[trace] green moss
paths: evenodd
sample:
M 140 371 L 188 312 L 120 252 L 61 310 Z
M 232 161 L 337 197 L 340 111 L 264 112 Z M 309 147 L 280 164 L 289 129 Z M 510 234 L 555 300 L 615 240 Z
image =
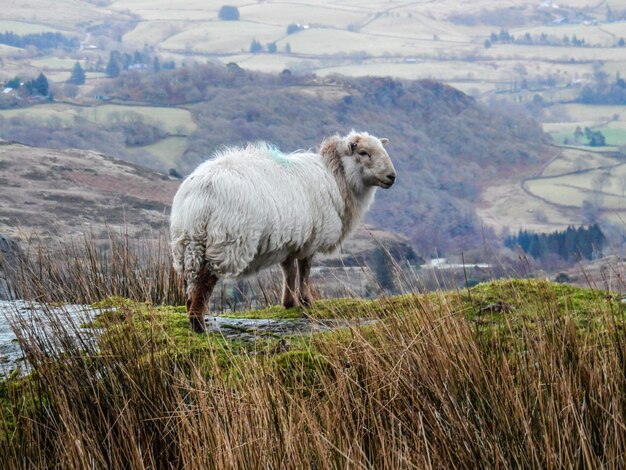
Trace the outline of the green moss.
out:
M 331 319 L 340 318 L 344 319 L 369 318 L 376 318 L 396 312 L 400 309 L 418 307 L 421 296 L 410 294 L 372 300 L 353 298 L 327 299 L 318 300 L 310 307 L 284 309 L 282 306 L 273 306 L 257 310 L 250 310 L 227 314 L 223 316 L 230 318 L 265 319 L 290 319 L 306 317 L 320 319 Z
M 514 279 L 480 284 L 467 291 L 433 293 L 421 295 L 410 294 L 373 300 L 359 299 L 331 299 L 319 300 L 312 307 L 284 309 L 281 305 L 224 315 L 230 318 L 265 319 L 290 319 L 306 317 L 322 319 L 331 318 L 379 318 L 383 323 L 388 316 L 419 315 L 426 308 L 438 311 L 441 316 L 452 314 L 467 318 L 480 341 L 492 341 L 496 336 L 499 342 L 508 342 L 523 331 L 530 331 L 557 318 L 571 320 L 577 328 L 596 334 L 603 330 L 603 316 L 606 312 L 623 313 L 623 305 L 603 291 L 579 288 L 540 280 L 524 280 Z M 156 307 L 122 298 L 113 297 L 96 304 L 100 308 L 115 308 L 101 314 L 93 325 L 106 329 L 103 341 L 114 342 L 128 335 L 131 325 L 135 335 L 146 336 L 164 354 L 176 354 L 200 357 L 209 353 L 224 356 L 231 354 L 266 354 L 279 336 L 269 334 L 265 337 L 258 336 L 254 342 L 223 339 L 220 333 L 201 335 L 191 332 L 184 307 Z M 348 329 L 320 334 L 340 343 L 347 341 Z M 310 346 L 293 337 L 291 341 L 296 349 L 301 351 Z M 251 332 L 243 326 L 242 332 Z
M 312 307 L 285 309 L 279 306 L 224 315 L 231 318 L 264 319 L 290 319 L 306 317 L 321 319 L 334 318 L 354 319 L 359 318 L 378 319 L 378 323 L 360 328 L 361 334 L 373 339 L 389 319 L 405 317 L 417 322 L 426 312 L 439 319 L 451 315 L 466 318 L 480 344 L 496 344 L 506 349 L 520 347 L 523 335 L 531 335 L 536 329 L 567 321 L 571 322 L 580 334 L 602 334 L 606 325 L 606 312 L 623 316 L 623 305 L 603 291 L 579 288 L 540 280 L 523 280 L 515 279 L 479 284 L 468 291 L 440 292 L 419 295 L 413 294 L 369 300 L 363 299 L 332 299 L 318 300 Z M 102 352 L 114 354 L 130 341 L 137 342 L 139 361 L 157 356 L 201 362 L 208 359 L 226 369 L 247 360 L 276 356 L 275 346 L 281 335 L 255 335 L 255 341 L 227 340 L 220 333 L 196 334 L 190 329 L 184 306 L 155 306 L 118 297 L 111 297 L 95 304 L 94 307 L 105 309 L 89 326 L 103 329 L 104 333 L 99 338 Z M 291 351 L 280 359 L 280 370 L 289 370 L 288 361 L 300 361 L 297 366 L 304 370 L 310 355 L 315 354 L 320 344 L 348 344 L 354 333 L 347 328 L 307 337 L 290 337 L 289 342 Z M 242 332 L 254 333 L 242 326 Z M 311 378 L 302 377 L 304 383 Z M 325 338 L 321 342 L 314 338 Z
M 317 387 L 323 384 L 324 380 L 332 380 L 334 376 L 334 370 L 332 366 L 324 356 L 310 349 L 291 351 L 280 354 L 273 358 L 272 364 L 275 375 L 279 380 L 281 384 L 291 388 L 301 388 L 305 390 L 312 391 Z

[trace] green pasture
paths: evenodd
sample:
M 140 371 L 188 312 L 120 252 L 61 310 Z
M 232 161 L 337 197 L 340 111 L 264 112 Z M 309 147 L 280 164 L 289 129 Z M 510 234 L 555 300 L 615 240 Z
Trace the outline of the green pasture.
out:
M 20 35 L 33 34 L 47 32 L 59 32 L 65 34 L 73 34 L 66 31 L 43 24 L 6 20 L 0 20 L 0 32 L 12 32 Z
M 252 19 L 256 22 L 271 24 L 283 24 L 298 23 L 303 25 L 318 24 L 346 29 L 351 25 L 357 25 L 371 18 L 370 13 L 372 5 L 362 6 L 355 6 L 327 3 L 322 4 L 314 2 L 304 3 L 268 2 L 250 3 L 240 8 L 241 19 Z
M 1 3 L 3 21 L 11 21 L 39 25 L 46 25 L 51 28 L 68 31 L 74 31 L 81 25 L 92 24 L 111 16 L 111 14 L 102 8 L 97 7 L 94 3 L 81 0 L 56 0 L 52 3 L 48 0 L 30 0 L 28 1 L 7 1 Z
M 70 58 L 50 57 L 45 58 L 37 59 L 30 61 L 30 65 L 37 68 L 47 70 L 64 70 L 71 71 L 77 61 L 80 63 L 81 67 L 86 68 L 86 60 L 78 60 Z
M 128 11 L 146 21 L 205 21 L 217 19 L 219 9 L 221 4 L 213 2 L 208 2 L 201 0 L 185 0 L 178 2 L 173 2 L 169 0 L 118 0 L 113 2 L 109 9 L 119 12 L 123 12 Z M 240 0 L 229 0 L 227 4 L 239 7 L 242 7 L 245 3 Z
M 144 151 L 145 151 L 154 156 L 157 161 L 162 164 L 162 170 L 166 171 L 170 168 L 175 167 L 177 162 L 179 162 L 186 149 L 187 143 L 187 139 L 184 137 L 168 137 L 154 144 L 137 148 Z
M 166 40 L 166 39 L 183 31 L 186 26 L 184 22 L 147 21 L 142 21 L 135 28 L 123 36 L 123 42 L 134 47 L 141 47 L 145 44 L 150 45 L 156 45 Z
M 626 144 L 626 129 L 606 128 L 593 128 L 594 131 L 600 131 L 605 137 L 606 143 L 606 147 L 588 147 L 592 150 L 615 150 L 619 147 Z M 570 131 L 550 132 L 554 143 L 561 145 L 573 145 L 581 148 L 585 148 L 585 145 L 580 146 L 573 144 L 574 134 L 574 130 Z M 583 137 L 582 140 L 583 144 L 586 143 L 587 139 Z M 566 144 L 566 139 L 569 139 L 570 143 Z M 585 128 L 581 126 L 581 130 Z
M 626 121 L 626 107 L 618 105 L 593 105 L 574 103 L 559 105 L 565 112 L 573 123 L 577 122 L 592 121 L 596 123 L 596 125 L 600 123 L 607 123 L 613 121 Z
M 542 172 L 542 176 L 558 176 L 562 174 L 577 171 L 595 169 L 593 168 L 613 166 L 619 162 L 615 159 L 603 154 L 589 150 L 589 151 L 567 147 L 562 149 L 561 154 L 549 163 Z
M 304 54 L 320 56 L 340 53 L 349 54 L 355 52 L 365 51 L 368 55 L 379 56 L 386 54 L 406 57 L 416 54 L 433 54 L 439 50 L 443 51 L 449 48 L 446 44 L 397 36 L 375 35 L 336 29 L 318 28 L 311 28 L 285 38 L 280 42 L 289 42 L 293 52 L 300 54 Z
M 187 110 L 176 108 L 139 106 L 128 106 L 107 104 L 88 108 L 77 108 L 77 114 L 89 120 L 97 123 L 108 124 L 119 119 L 123 119 L 128 116 L 128 113 L 134 113 L 143 117 L 147 122 L 151 122 L 156 124 L 167 132 L 173 134 L 187 134 L 195 130 L 196 126 L 192 118 L 191 113 Z
M 2 44 L 0 44 L 0 58 L 7 58 L 14 57 L 19 54 L 22 53 L 22 49 L 9 46 Z
M 475 37 L 489 34 L 489 27 L 484 25 L 477 25 L 473 27 L 467 27 L 459 25 L 451 25 L 447 21 L 419 12 L 412 11 L 411 4 L 407 6 L 378 16 L 362 28 L 360 32 L 371 34 L 400 36 L 424 40 L 429 40 L 435 44 L 434 37 L 437 41 L 452 47 L 459 45 L 471 43 Z
M 68 124 L 72 122 L 74 114 L 69 109 L 67 105 L 51 104 L 44 104 L 42 105 L 34 106 L 27 108 L 21 108 L 0 110 L 0 116 L 7 119 L 15 117 L 26 117 L 43 121 L 51 119 L 59 120 Z
M 609 62 L 618 61 L 623 62 L 626 58 L 626 48 L 602 47 L 558 47 L 533 45 L 507 44 L 497 43 L 490 48 L 481 50 L 482 54 L 489 57 L 494 60 L 498 60 L 504 56 L 512 57 L 523 60 L 538 61 L 561 61 L 565 62 L 576 61 L 585 61 L 589 62 L 598 61 L 604 61 Z
M 534 195 L 542 198 L 553 204 L 582 207 L 582 203 L 586 200 L 599 205 L 604 209 L 617 210 L 626 210 L 626 167 L 622 165 L 608 172 L 601 170 L 579 174 L 532 180 L 526 183 L 528 190 Z M 599 182 L 602 176 L 604 176 L 603 183 Z
M 233 22 L 212 21 L 208 22 L 195 23 L 191 26 L 186 28 L 180 33 L 168 38 L 159 45 L 160 49 L 174 51 L 185 51 L 201 53 L 238 53 L 242 51 L 248 51 L 251 43 L 255 39 L 265 45 L 270 42 L 276 41 L 286 34 L 285 27 L 241 21 Z
M 45 73 L 46 77 L 50 83 L 58 83 L 63 84 L 67 82 L 71 77 L 71 71 L 67 70 L 63 71 L 54 70 L 52 71 L 46 71 Z
M 108 125 L 118 120 L 128 119 L 134 114 L 140 115 L 147 122 L 154 124 L 171 134 L 187 134 L 195 130 L 196 126 L 189 111 L 177 108 L 114 105 L 110 104 L 84 108 L 64 104 L 50 103 L 25 108 L 5 110 L 0 110 L 0 116 L 7 118 L 18 116 L 23 116 L 42 120 L 57 119 L 70 124 L 75 117 L 80 117 L 99 124 Z

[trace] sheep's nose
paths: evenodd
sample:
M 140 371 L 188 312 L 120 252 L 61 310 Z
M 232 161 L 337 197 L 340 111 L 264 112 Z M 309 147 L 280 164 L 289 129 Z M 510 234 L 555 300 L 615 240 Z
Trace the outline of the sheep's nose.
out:
M 394 174 L 389 174 L 388 176 L 387 174 L 387 178 L 392 185 L 394 183 L 396 179 L 396 175 Z

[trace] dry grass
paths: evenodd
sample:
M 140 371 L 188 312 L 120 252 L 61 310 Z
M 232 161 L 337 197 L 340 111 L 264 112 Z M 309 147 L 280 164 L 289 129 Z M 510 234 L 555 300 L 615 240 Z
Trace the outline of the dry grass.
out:
M 117 232 L 110 231 L 106 240 L 99 239 L 87 230 L 81 238 L 74 238 L 50 247 L 41 239 L 32 236 L 25 248 L 23 258 L 17 265 L 4 268 L 10 283 L 14 287 L 16 298 L 52 303 L 71 303 L 91 304 L 112 296 L 143 300 L 158 304 L 184 304 L 179 282 L 172 267 L 168 242 L 164 236 L 158 236 L 153 240 L 133 241 L 125 228 Z
M 50 333 L 42 335 L 34 324 L 14 318 L 16 333 L 34 372 L 27 378 L 8 380 L 0 384 L 0 450 L 7 468 L 580 468 L 620 468 L 626 448 L 626 346 L 623 307 L 602 292 L 576 289 L 537 281 L 503 281 L 479 286 L 466 293 L 410 295 L 359 304 L 360 315 L 379 319 L 373 326 L 338 331 L 295 342 L 291 352 L 259 350 L 212 335 L 195 335 L 177 323 L 185 319 L 146 304 L 118 301 L 118 314 L 101 317 L 100 336 L 65 318 L 52 318 Z M 112 252 L 122 265 L 113 268 L 102 263 L 89 244 L 85 249 L 89 263 L 78 266 L 57 256 L 58 272 L 69 270 L 72 276 L 34 272 L 33 265 L 52 266 L 46 258 L 22 269 L 20 280 L 50 295 L 40 300 L 105 296 L 115 291 L 149 301 L 159 299 L 152 289 L 131 289 L 133 277 L 145 279 L 155 271 L 122 261 L 140 257 L 135 253 Z M 350 301 L 334 301 L 335 316 L 352 316 L 356 304 Z M 77 276 L 92 280 L 92 287 L 76 286 Z M 155 259 L 146 266 L 159 266 Z

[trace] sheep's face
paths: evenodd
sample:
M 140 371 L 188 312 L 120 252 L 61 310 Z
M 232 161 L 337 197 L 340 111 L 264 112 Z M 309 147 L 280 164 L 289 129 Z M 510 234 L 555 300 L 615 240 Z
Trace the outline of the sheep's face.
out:
M 365 134 L 350 134 L 344 140 L 344 154 L 342 160 L 346 175 L 352 186 L 356 189 L 360 187 L 368 187 L 377 186 L 386 189 L 390 188 L 394 184 L 396 177 L 396 172 L 392 162 L 383 146 L 389 139 L 381 139 Z

